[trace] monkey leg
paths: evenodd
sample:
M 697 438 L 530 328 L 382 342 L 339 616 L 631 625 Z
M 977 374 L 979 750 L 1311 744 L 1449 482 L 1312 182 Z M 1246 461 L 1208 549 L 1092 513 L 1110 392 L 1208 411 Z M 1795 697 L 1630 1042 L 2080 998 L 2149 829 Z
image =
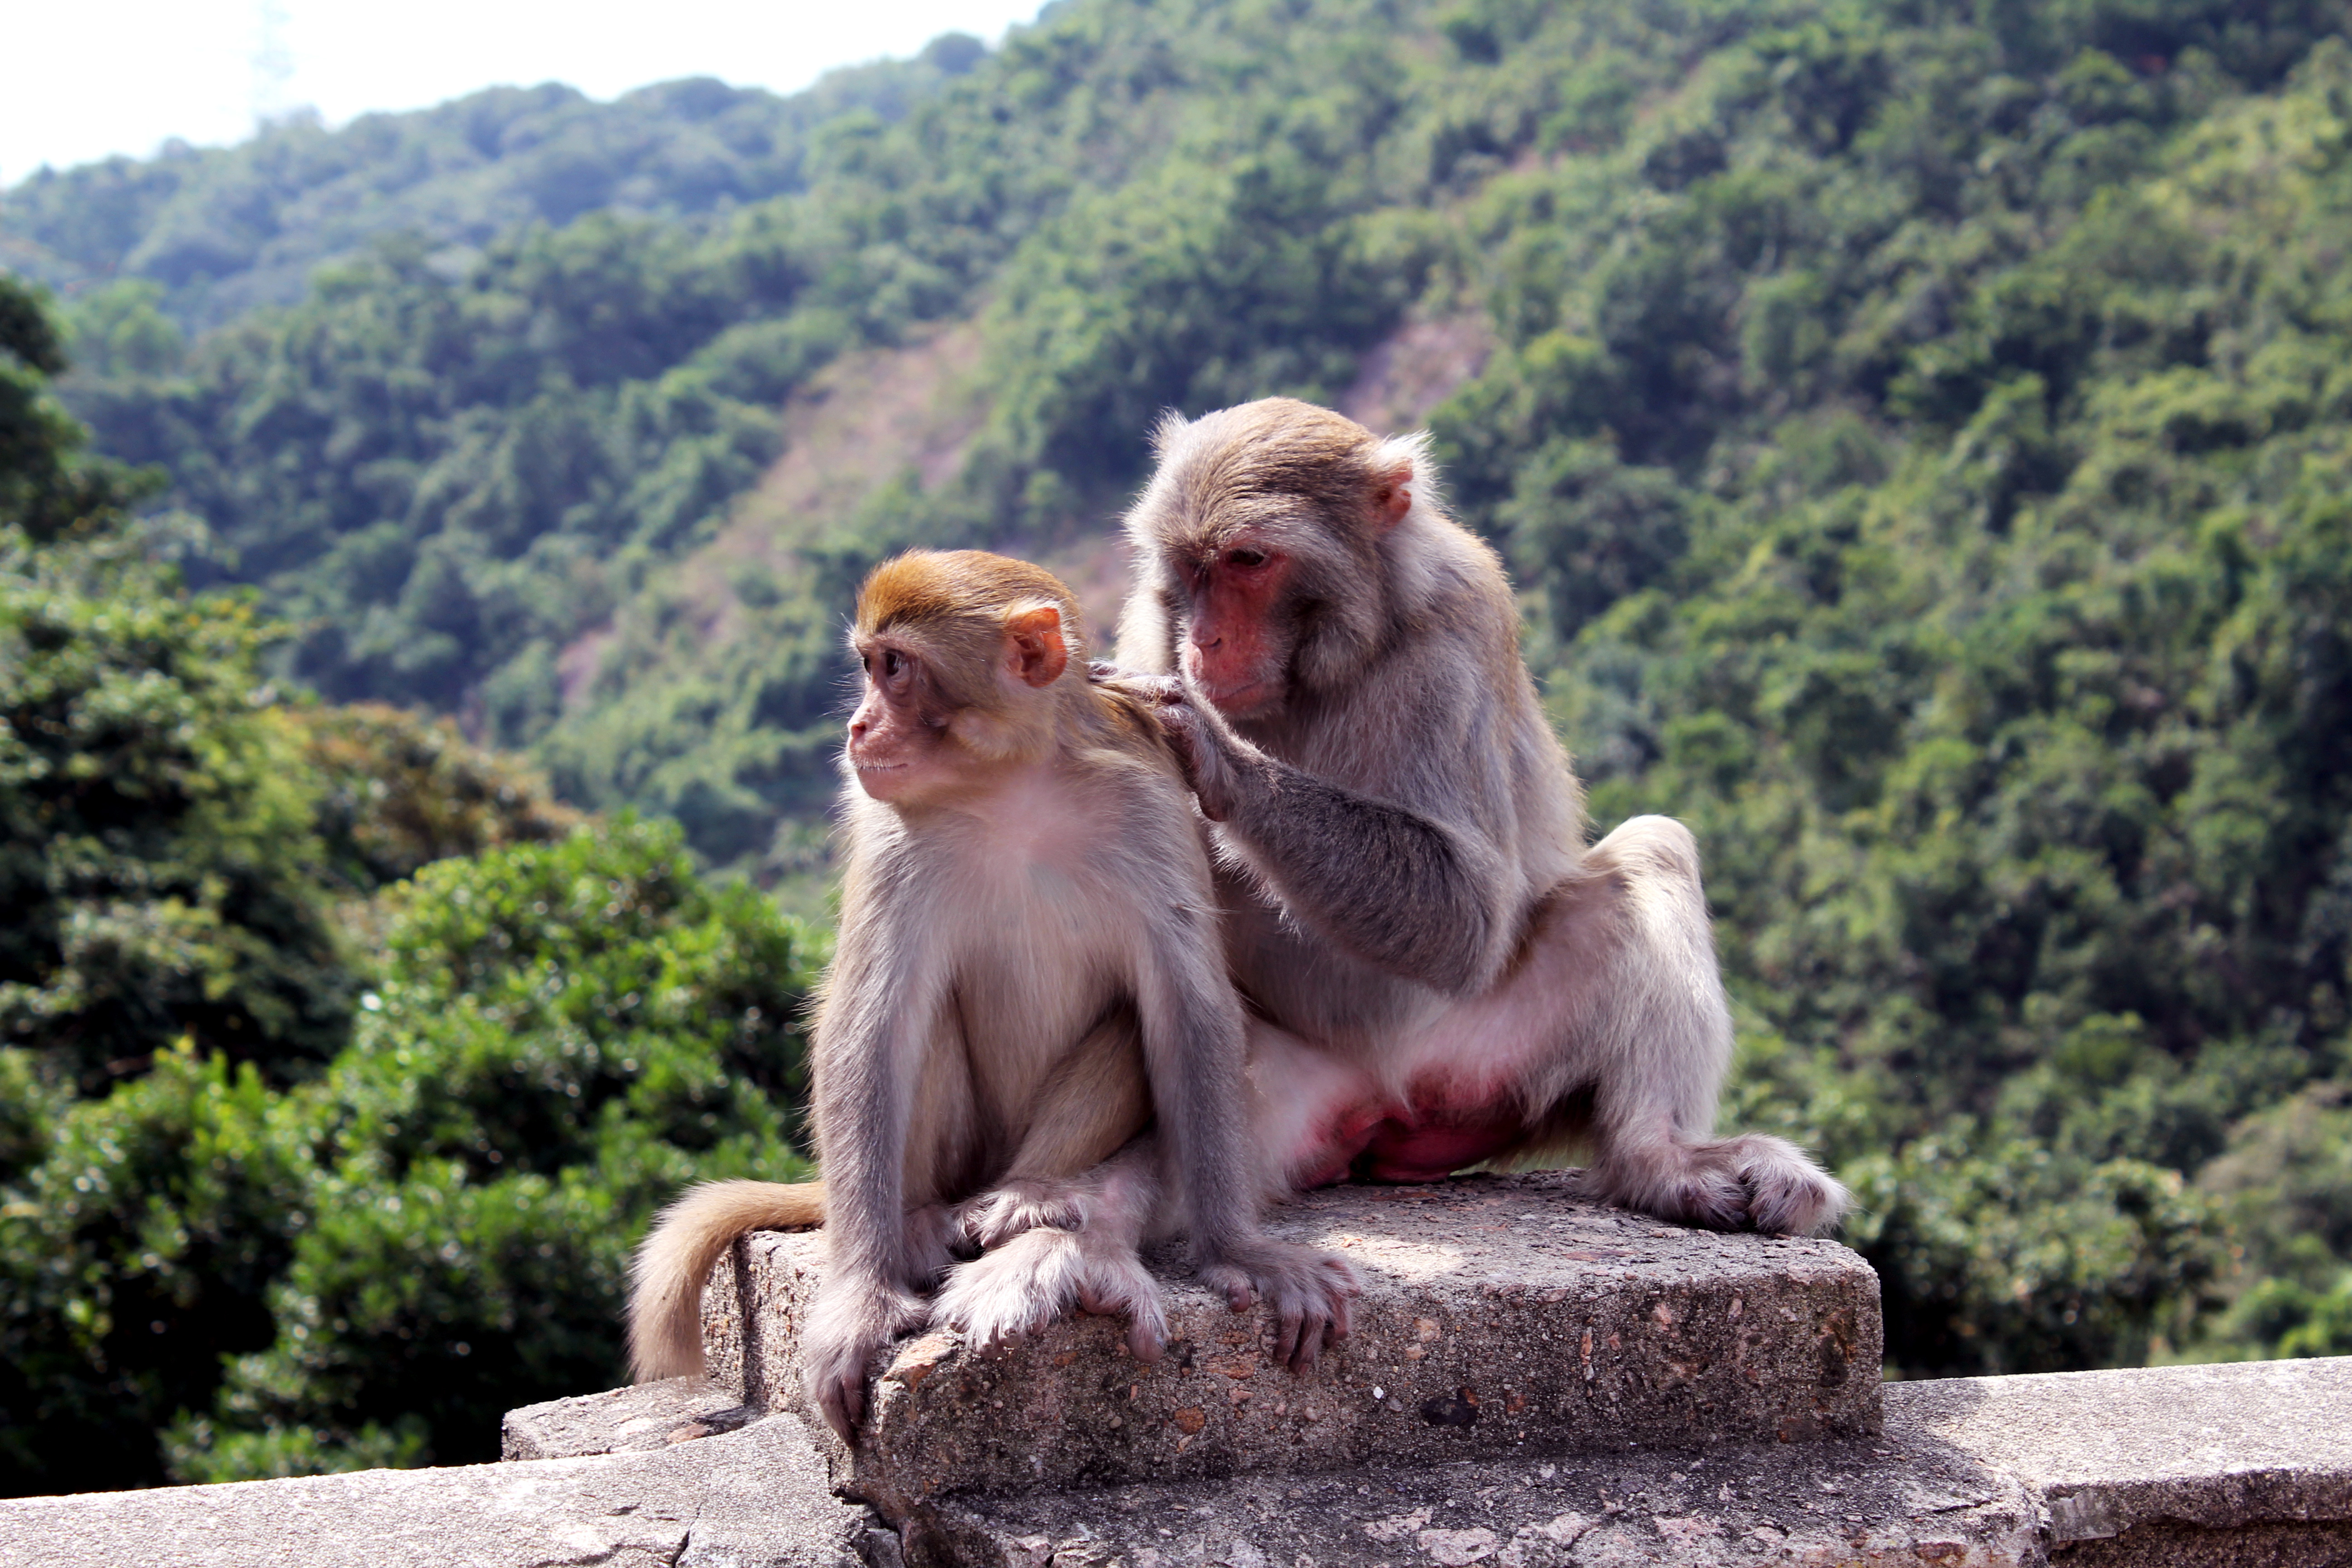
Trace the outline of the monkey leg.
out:
M 1149 1139 L 1139 1139 L 1077 1181 L 1064 1184 L 1084 1212 L 1084 1224 L 1074 1227 L 1041 1226 L 1024 1231 L 980 1258 L 953 1268 L 934 1304 L 932 1321 L 953 1329 L 983 1352 L 1041 1329 L 1074 1308 L 1127 1318 L 1129 1348 L 1140 1361 L 1157 1361 L 1167 1342 L 1167 1323 L 1156 1284 L 1139 1257 L 1139 1243 L 1160 1202 L 1157 1152 Z
M 1717 1098 L 1732 1056 L 1732 1029 L 1701 881 L 1696 843 L 1684 826 L 1663 816 L 1631 819 L 1595 846 L 1542 910 L 1523 959 L 1491 996 L 1468 1005 L 1440 1032 L 1451 1035 L 1464 1024 L 1499 1032 L 1500 1056 L 1518 1063 L 1520 1103 L 1533 1112 L 1530 1143 L 1559 1130 L 1559 1109 L 1591 1097 L 1586 1131 L 1594 1149 L 1588 1190 L 1597 1197 L 1676 1222 L 1805 1235 L 1833 1226 L 1850 1200 L 1843 1188 L 1787 1141 L 1760 1135 L 1713 1136 Z
M 1133 1013 L 1121 1008 L 1093 1026 L 1055 1067 L 1031 1108 L 1026 1131 L 1004 1173 L 992 1188 L 959 1205 L 955 1215 L 963 1238 L 981 1249 L 997 1247 L 1039 1226 L 1076 1230 L 1087 1223 L 1088 1199 L 1099 1189 L 1094 1173 L 1147 1126 L 1152 1111 L 1138 1027 Z
M 1507 1163 L 1539 1156 L 1580 1135 L 1593 1146 L 1587 1189 L 1596 1197 L 1680 1223 L 1806 1235 L 1834 1224 L 1849 1201 L 1843 1188 L 1786 1141 L 1759 1135 L 1713 1136 L 1717 1097 L 1731 1058 L 1731 1031 L 1692 837 L 1679 823 L 1654 816 L 1631 820 L 1601 841 L 1544 901 L 1517 960 L 1489 992 L 1453 1005 L 1428 1026 L 1375 1047 L 1384 1069 L 1377 1075 L 1274 1029 L 1253 1029 L 1253 1071 L 1279 1077 L 1260 1095 L 1261 1138 L 1280 1146 L 1292 1180 L 1307 1186 L 1355 1176 L 1420 1182 L 1484 1161 Z

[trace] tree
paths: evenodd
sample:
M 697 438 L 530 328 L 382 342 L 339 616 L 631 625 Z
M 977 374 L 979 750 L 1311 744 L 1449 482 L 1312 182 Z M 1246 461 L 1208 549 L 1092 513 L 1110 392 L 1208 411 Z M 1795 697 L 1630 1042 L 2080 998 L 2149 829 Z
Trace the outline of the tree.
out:
M 676 828 L 626 819 L 562 840 L 437 862 L 393 894 L 383 982 L 364 997 L 357 1036 L 324 1082 L 299 1090 L 304 1154 L 315 1174 L 289 1267 L 270 1289 L 278 1332 L 268 1349 L 237 1359 L 208 1419 L 183 1419 L 172 1440 L 175 1473 L 186 1479 L 224 1479 L 387 1462 L 474 1462 L 496 1458 L 501 1413 L 518 1405 L 625 1380 L 621 1325 L 629 1252 L 656 1208 L 697 1176 L 802 1177 L 786 1110 L 805 1097 L 802 1016 L 819 952 L 809 936 L 748 887 L 708 887 L 695 876 Z

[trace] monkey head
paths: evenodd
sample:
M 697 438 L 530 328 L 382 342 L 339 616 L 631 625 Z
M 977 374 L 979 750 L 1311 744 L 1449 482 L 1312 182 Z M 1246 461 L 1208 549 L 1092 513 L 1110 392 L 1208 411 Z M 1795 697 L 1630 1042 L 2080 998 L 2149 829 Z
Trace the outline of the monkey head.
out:
M 1171 413 L 1153 435 L 1159 468 L 1126 520 L 1139 577 L 1122 637 L 1122 658 L 1150 658 L 1163 672 L 1180 671 L 1192 689 L 1232 720 L 1272 717 L 1297 695 L 1335 688 L 1360 671 L 1378 651 L 1389 624 L 1404 527 L 1430 482 L 1421 437 L 1383 439 L 1339 414 L 1295 400 L 1272 397 L 1186 420 Z
M 1039 568 L 987 552 L 914 551 L 877 566 L 861 589 L 850 645 L 864 674 L 863 697 L 847 727 L 845 770 L 870 797 L 904 807 L 931 804 L 970 789 L 989 772 L 1044 755 L 1054 743 L 1056 682 L 1083 663 L 1082 633 L 1073 597 L 1058 579 Z

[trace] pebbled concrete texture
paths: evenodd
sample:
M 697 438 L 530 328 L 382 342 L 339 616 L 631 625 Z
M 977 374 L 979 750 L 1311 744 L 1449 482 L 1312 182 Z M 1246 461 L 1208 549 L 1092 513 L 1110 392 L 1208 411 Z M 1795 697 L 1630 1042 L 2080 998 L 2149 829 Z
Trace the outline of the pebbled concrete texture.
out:
M 532 1405 L 507 1412 L 501 1426 L 501 1459 L 515 1460 L 580 1457 L 622 1452 L 653 1451 L 745 1426 L 760 1414 L 742 1403 L 740 1393 L 703 1378 L 677 1378 Z
M 2352 1357 L 1966 1379 L 1887 1386 L 1889 1417 L 1982 1458 L 1987 1464 L 2032 1479 L 2050 1511 L 2050 1538 L 2057 1544 L 2116 1538 L 2145 1523 L 2227 1530 L 2257 1522 L 2352 1520 Z
M 875 1521 L 867 1511 L 831 1495 L 821 1460 L 796 1417 L 777 1415 L 728 1434 L 652 1451 L 437 1469 L 371 1471 L 278 1480 L 0 1501 L 0 1563 L 37 1568 L 536 1568 L 593 1563 L 607 1568 L 844 1568 L 856 1563 Z
M 811 1422 L 838 1486 L 898 1517 L 950 1492 L 1340 1469 L 1377 1460 L 1404 1464 L 1742 1440 L 1791 1441 L 1869 1434 L 1879 1426 L 1877 1279 L 1856 1255 L 1832 1242 L 1694 1232 L 1578 1200 L 1572 1173 L 1461 1178 L 1427 1187 L 1328 1189 L 1280 1210 L 1274 1231 L 1349 1255 L 1366 1280 L 1352 1337 L 1301 1378 L 1270 1362 L 1271 1317 L 1235 1314 L 1171 1268 L 1161 1269 L 1172 1343 L 1155 1366 L 1129 1357 L 1116 1322 L 1078 1317 L 996 1356 L 980 1357 L 944 1332 L 904 1342 L 880 1373 L 860 1441 L 853 1450 Z M 746 1404 L 803 1413 L 794 1329 L 823 1273 L 822 1237 L 761 1234 L 738 1244 L 730 1271 L 706 1294 L 706 1342 L 716 1369 L 740 1368 Z
M 1497 1568 L 1648 1568 L 1649 1564 L 1852 1563 L 1857 1568 L 1984 1568 L 2043 1563 L 2033 1500 L 2027 1488 L 1954 1451 L 1880 1438 L 1795 1445 L 1727 1445 L 1693 1454 L 1591 1455 L 1420 1467 L 1376 1464 L 1345 1473 L 943 1500 L 901 1527 L 906 1562 L 989 1568 L 1265 1568 L 1491 1564 Z
M 1496 1564 L 1496 1568 L 1775 1563 L 1884 1568 L 2336 1568 L 2352 1563 L 2352 1357 L 2333 1360 L 1951 1381 L 1888 1386 L 1883 1433 L 1874 1439 L 1421 1466 L 1377 1462 L 1342 1474 L 939 1499 L 900 1523 L 908 1563 L 1020 1568 L 1190 1568 L 1193 1565 Z

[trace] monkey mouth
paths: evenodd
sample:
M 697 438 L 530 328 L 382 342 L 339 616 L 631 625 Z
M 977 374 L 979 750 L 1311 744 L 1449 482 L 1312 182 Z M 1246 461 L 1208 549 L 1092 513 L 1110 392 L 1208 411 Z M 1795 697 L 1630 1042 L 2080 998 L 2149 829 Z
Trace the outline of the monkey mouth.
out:
M 1261 679 L 1225 688 L 1200 685 L 1200 693 L 1216 710 L 1230 716 L 1244 716 L 1269 707 L 1279 699 L 1281 692 L 1276 682 Z

